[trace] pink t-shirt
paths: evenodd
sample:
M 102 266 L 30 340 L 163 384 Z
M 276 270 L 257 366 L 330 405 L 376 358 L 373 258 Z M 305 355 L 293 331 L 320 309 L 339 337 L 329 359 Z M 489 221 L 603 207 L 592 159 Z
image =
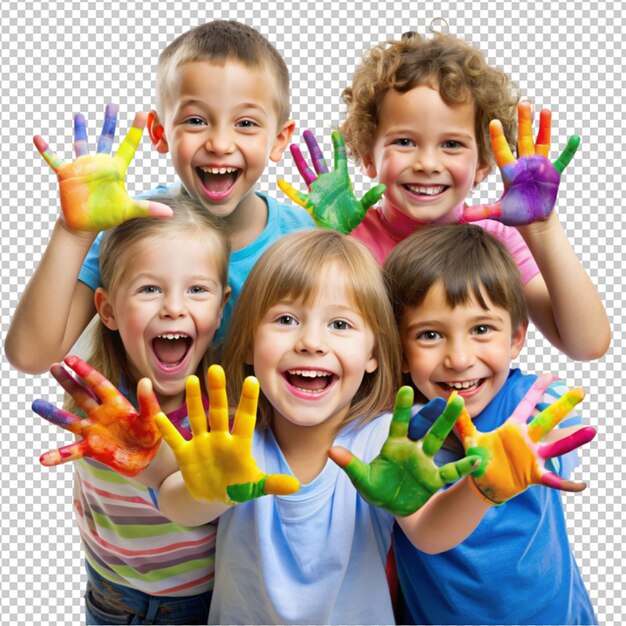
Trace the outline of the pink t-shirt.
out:
M 388 255 L 394 247 L 424 225 L 405 214 L 392 207 L 389 209 L 393 217 L 390 221 L 384 214 L 381 205 L 370 209 L 366 214 L 361 224 L 350 233 L 368 247 L 381 266 Z M 537 265 L 527 245 L 517 230 L 494 220 L 481 220 L 473 223 L 484 229 L 502 242 L 507 248 L 513 257 L 520 270 L 524 286 L 534 277 L 540 273 Z M 452 223 L 461 221 L 462 207 L 460 205 L 453 217 L 447 216 L 434 223 Z

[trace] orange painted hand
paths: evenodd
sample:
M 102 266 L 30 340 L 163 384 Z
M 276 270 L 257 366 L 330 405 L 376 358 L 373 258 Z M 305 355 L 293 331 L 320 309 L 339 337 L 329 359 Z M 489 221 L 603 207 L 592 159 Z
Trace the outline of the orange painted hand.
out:
M 540 444 L 541 439 L 557 425 L 585 397 L 582 388 L 573 388 L 527 423 L 534 410 L 553 378 L 549 375 L 544 375 L 537 380 L 505 423 L 494 431 L 486 433 L 478 431 L 465 409 L 457 420 L 456 428 L 467 455 L 478 455 L 484 460 L 472 474 L 473 483 L 484 499 L 494 505 L 501 504 L 522 492 L 531 485 L 536 484 L 566 491 L 582 491 L 586 484 L 565 480 L 545 468 L 545 460 L 568 452 L 590 441 L 596 434 L 595 429 L 586 426 L 572 434 L 554 443 Z
M 105 121 L 96 154 L 88 155 L 85 119 L 80 113 L 75 116 L 74 123 L 76 161 L 66 162 L 52 152 L 42 136 L 34 136 L 35 147 L 58 176 L 62 215 L 62 219 L 69 228 L 81 231 L 98 232 L 115 226 L 135 217 L 168 217 L 172 215 L 171 209 L 163 204 L 150 201 L 134 200 L 128 195 L 124 183 L 127 170 L 141 139 L 146 122 L 146 116 L 143 112 L 136 115 L 132 126 L 114 156 L 110 154 L 117 118 L 117 107 L 110 104 L 106 107 Z
M 209 407 L 209 420 L 210 431 L 207 430 L 207 421 L 202 402 L 198 377 L 189 376 L 186 383 L 186 403 L 193 436 L 190 441 L 186 441 L 174 427 L 164 414 L 157 416 L 156 421 L 164 439 L 172 449 L 178 463 L 188 491 L 196 500 L 219 501 L 228 504 L 243 502 L 266 495 L 284 495 L 296 492 L 300 485 L 295 477 L 287 475 L 268 475 L 260 470 L 251 454 L 252 440 L 255 426 L 259 391 L 259 384 L 255 377 L 248 377 L 245 381 L 231 432 L 229 431 L 228 406 L 224 371 L 219 365 L 212 365 L 208 371 Z
M 151 381 L 146 378 L 138 382 L 137 395 L 140 408 L 139 413 L 131 404 L 107 379 L 89 365 L 75 356 L 69 355 L 63 361 L 85 384 L 78 381 L 58 362 L 51 367 L 52 375 L 80 407 L 87 417 L 82 418 L 58 408 L 44 400 L 35 400 L 32 405 L 33 411 L 45 419 L 81 437 L 81 440 L 56 450 L 47 452 L 40 457 L 41 464 L 51 466 L 88 457 L 105 465 L 126 476 L 135 476 L 145 469 L 158 451 L 161 437 L 153 419 L 161 410 L 152 389 Z

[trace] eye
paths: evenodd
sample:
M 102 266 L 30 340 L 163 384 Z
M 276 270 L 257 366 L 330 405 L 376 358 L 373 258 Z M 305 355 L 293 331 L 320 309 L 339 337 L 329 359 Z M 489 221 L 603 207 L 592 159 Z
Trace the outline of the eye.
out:
M 251 129 L 255 128 L 259 126 L 256 122 L 250 119 L 244 119 L 237 122 L 236 126 L 240 128 L 247 129 Z
M 203 286 L 200 285 L 196 285 L 189 288 L 189 292 L 193 294 L 199 294 L 206 293 L 208 290 Z
M 283 314 L 276 318 L 276 322 L 280 325 L 290 326 L 297 325 L 297 320 L 292 316 L 287 314 Z
M 472 330 L 472 334 L 477 335 L 484 335 L 488 334 L 493 331 L 493 327 L 490 326 L 485 324 L 475 326 Z
M 200 117 L 196 116 L 191 116 L 187 118 L 186 118 L 184 122 L 187 125 L 195 127 L 206 125 L 204 120 Z
M 417 335 L 417 339 L 421 341 L 435 341 L 442 338 L 441 334 L 436 331 L 429 330 L 421 332 Z
M 442 146 L 444 149 L 455 150 L 460 148 L 464 146 L 463 145 L 462 143 L 456 140 L 448 140 L 443 143 Z
M 339 319 L 337 320 L 333 320 L 329 325 L 330 328 L 334 330 L 348 330 L 353 327 L 350 323 L 345 320 Z
M 142 293 L 144 294 L 151 295 L 160 293 L 160 288 L 154 285 L 148 285 L 141 287 L 138 291 L 138 293 Z
M 396 145 L 402 147 L 411 147 L 415 145 L 413 141 L 411 139 L 407 138 L 398 138 L 393 141 L 393 145 Z

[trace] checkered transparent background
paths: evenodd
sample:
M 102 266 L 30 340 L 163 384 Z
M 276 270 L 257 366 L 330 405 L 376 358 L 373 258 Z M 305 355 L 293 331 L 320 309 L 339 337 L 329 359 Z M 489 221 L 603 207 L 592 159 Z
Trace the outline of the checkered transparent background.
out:
M 375 42 L 396 37 L 408 29 L 424 32 L 433 17 L 447 17 L 452 32 L 484 49 L 490 61 L 509 73 L 538 107 L 549 105 L 553 112 L 554 158 L 570 134 L 581 133 L 584 142 L 561 185 L 558 210 L 575 248 L 598 288 L 613 322 L 612 351 L 598 363 L 576 363 L 565 358 L 532 329 L 519 363 L 528 371 L 552 371 L 589 392 L 583 406 L 588 422 L 599 427 L 599 437 L 583 452 L 583 463 L 576 476 L 590 483 L 585 493 L 564 495 L 571 542 L 601 623 L 623 624 L 623 489 L 620 391 L 624 382 L 621 364 L 623 295 L 621 190 L 623 183 L 621 150 L 624 133 L 623 15 L 620 3 L 555 2 L 515 4 L 483 0 L 451 3 L 382 2 L 354 6 L 352 2 L 323 0 L 292 6 L 258 0 L 220 3 L 136 2 L 105 4 L 89 0 L 42 3 L 3 1 L 0 16 L 0 63 L 2 172 L 2 332 L 4 337 L 16 302 L 44 249 L 57 212 L 56 179 L 34 150 L 31 136 L 42 132 L 53 148 L 70 159 L 73 112 L 80 111 L 87 116 L 93 143 L 107 101 L 120 103 L 118 136 L 124 135 L 135 111 L 151 108 L 153 71 L 159 51 L 178 34 L 201 22 L 222 17 L 242 20 L 264 33 L 284 55 L 292 73 L 293 118 L 299 123 L 295 140 L 307 126 L 330 148 L 329 131 L 343 113 L 339 92 L 347 85 L 361 52 Z M 36 462 L 40 452 L 68 441 L 68 437 L 32 414 L 29 403 L 37 396 L 60 402 L 62 397 L 48 376 L 30 377 L 13 370 L 2 358 L 1 509 L 1 617 L 3 623 L 75 624 L 83 621 L 81 598 L 85 582 L 79 540 L 71 516 L 71 467 L 45 469 Z M 156 154 L 145 138 L 126 180 L 132 194 L 174 178 L 167 157 Z M 300 181 L 289 155 L 262 178 L 260 188 L 280 197 L 275 182 L 278 177 Z M 496 174 L 480 186 L 475 199 L 493 199 L 501 188 Z M 362 193 L 367 181 L 355 174 L 355 188 Z

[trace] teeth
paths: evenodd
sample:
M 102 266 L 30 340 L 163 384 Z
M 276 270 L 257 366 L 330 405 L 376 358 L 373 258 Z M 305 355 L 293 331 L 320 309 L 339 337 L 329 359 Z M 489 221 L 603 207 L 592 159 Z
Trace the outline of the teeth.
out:
M 443 192 L 447 186 L 440 185 L 435 187 L 431 186 L 426 187 L 418 185 L 412 185 L 408 184 L 410 185 L 406 185 L 411 192 L 426 195 L 436 195 Z
M 238 170 L 238 168 L 222 167 L 199 167 L 203 172 L 211 174 L 217 174 L 236 173 Z
M 166 333 L 168 334 L 164 334 L 158 335 L 158 337 L 164 339 L 173 340 L 184 339 L 188 337 L 186 334 L 172 333 Z
M 453 382 L 446 383 L 450 388 L 458 390 L 464 390 L 469 388 L 475 385 L 479 382 L 479 379 L 471 381 Z
M 300 375 L 300 376 L 313 378 L 318 377 L 328 377 L 332 375 L 327 372 L 320 371 L 306 370 L 290 370 L 287 372 L 291 375 Z

